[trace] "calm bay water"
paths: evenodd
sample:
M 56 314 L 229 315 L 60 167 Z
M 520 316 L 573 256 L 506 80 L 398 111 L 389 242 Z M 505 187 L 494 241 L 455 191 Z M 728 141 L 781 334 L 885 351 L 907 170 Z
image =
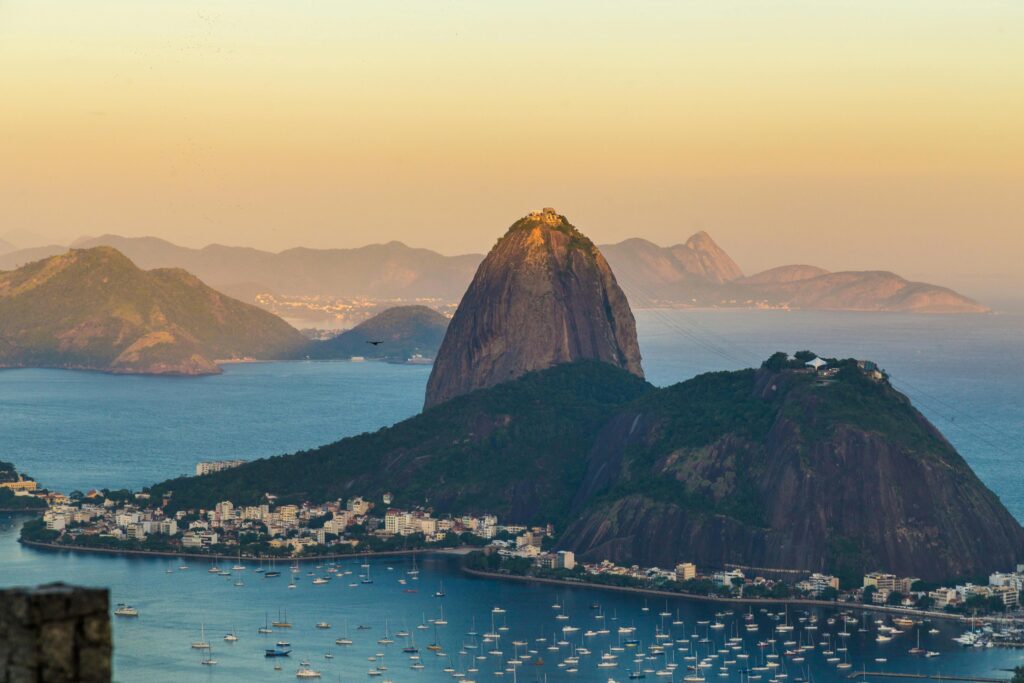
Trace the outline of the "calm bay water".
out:
M 254 459 L 318 446 L 351 435 L 377 429 L 419 412 L 430 367 L 377 363 L 319 362 L 226 364 L 224 375 L 194 378 L 127 376 L 40 369 L 0 371 L 0 459 L 11 460 L 46 485 L 61 491 L 105 487 L 140 487 L 181 474 L 194 474 L 196 462 L 213 459 Z
M 636 623 L 640 640 L 651 641 L 662 604 L 642 612 L 643 598 L 595 591 L 481 581 L 461 576 L 449 558 L 425 559 L 418 593 L 404 593 L 399 583 L 406 560 L 374 561 L 375 585 L 349 588 L 347 578 L 316 587 L 304 576 L 297 590 L 248 572 L 242 589 L 196 565 L 180 572 L 176 561 L 48 553 L 20 548 L 15 541 L 18 520 L 0 517 L 0 586 L 59 580 L 111 587 L 113 600 L 137 604 L 144 616 L 116 624 L 116 671 L 118 680 L 272 680 L 293 678 L 298 659 L 307 658 L 331 680 L 366 677 L 367 657 L 388 648 L 376 644 L 387 617 L 394 631 L 406 624 L 422 648 L 434 635 L 413 627 L 440 610 L 433 592 L 443 578 L 449 624 L 439 635 L 456 668 L 470 666 L 471 657 L 456 654 L 473 620 L 485 632 L 493 605 L 507 606 L 510 631 L 502 640 L 510 655 L 510 641 L 522 637 L 548 661 L 544 666 L 523 665 L 519 678 L 562 680 L 571 676 L 555 665 L 566 653 L 548 653 L 534 639 L 564 625 L 553 620 L 550 604 L 563 600 L 575 626 L 597 628 L 589 605 L 596 601 L 621 623 Z M 48 370 L 0 371 L 0 459 L 10 460 L 48 486 L 64 491 L 102 486 L 140 486 L 193 470 L 197 460 L 220 458 L 253 458 L 298 450 L 396 422 L 419 411 L 429 368 L 371 363 L 272 363 L 227 366 L 222 376 L 194 379 L 130 377 Z M 809 348 L 824 355 L 873 359 L 892 374 L 893 381 L 948 437 L 1018 519 L 1024 519 L 1024 460 L 1019 449 L 1024 433 L 1024 315 L 965 317 L 730 311 L 669 312 L 642 311 L 637 314 L 645 370 L 651 382 L 664 386 L 707 371 L 756 365 L 773 351 Z M 938 636 L 923 635 L 923 645 L 943 654 L 928 660 L 906 656 L 910 634 L 880 646 L 869 633 L 851 636 L 848 655 L 855 668 L 985 674 L 1024 662 L 1020 653 L 1000 650 L 961 651 L 948 640 L 959 627 L 944 623 Z M 279 673 L 260 655 L 266 642 L 255 634 L 266 612 L 274 613 L 285 608 L 297 626 L 290 635 L 296 655 Z M 450 680 L 441 669 L 449 661 L 424 651 L 425 670 L 414 673 L 393 644 L 386 657 L 392 680 Z M 610 638 L 590 644 L 595 653 L 574 678 L 592 681 L 627 678 L 627 660 L 617 669 L 596 669 L 596 657 L 614 641 L 615 627 Z M 721 608 L 679 600 L 669 607 L 687 623 L 672 634 L 681 639 Z M 816 653 L 806 659 L 807 672 L 790 665 L 790 675 L 840 681 L 840 673 Z M 220 665 L 201 668 L 198 654 L 189 647 L 204 622 Z M 761 614 L 762 628 L 756 637 L 745 633 L 745 650 L 755 657 L 772 624 Z M 347 618 L 356 643 L 349 650 L 332 645 Z M 493 656 L 470 678 L 493 678 Z M 219 639 L 229 629 L 238 629 L 239 642 L 230 646 Z M 312 627 L 323 618 L 335 625 L 329 633 Z M 677 652 L 680 679 L 688 653 Z M 355 632 L 358 622 L 373 625 L 372 631 Z
M 180 560 L 127 558 L 37 551 L 22 548 L 15 542 L 17 525 L 0 516 L 0 546 L 5 584 L 33 583 L 72 578 L 82 584 L 111 585 L 113 602 L 127 602 L 139 608 L 140 618 L 115 620 L 116 680 L 181 681 L 258 681 L 293 680 L 299 662 L 306 660 L 329 681 L 368 680 L 369 658 L 384 652 L 388 680 L 444 683 L 453 679 L 441 669 L 449 665 L 462 672 L 475 665 L 480 670 L 466 675 L 477 681 L 500 679 L 494 675 L 514 653 L 513 640 L 527 641 L 518 654 L 534 649 L 544 665 L 522 664 L 516 679 L 523 681 L 625 681 L 634 664 L 631 649 L 619 654 L 620 665 L 614 669 L 597 669 L 600 656 L 619 643 L 618 627 L 633 626 L 644 648 L 655 641 L 656 628 L 664 628 L 675 641 L 687 641 L 685 652 L 676 648 L 670 657 L 641 661 L 640 668 L 661 669 L 668 660 L 680 664 L 672 681 L 679 683 L 691 656 L 703 657 L 723 649 L 727 637 L 742 636 L 742 649 L 722 654 L 705 673 L 707 680 L 740 681 L 739 668 L 767 662 L 773 646 L 759 647 L 778 623 L 756 609 L 757 633 L 744 630 L 739 607 L 598 591 L 477 579 L 460 574 L 455 559 L 437 555 L 419 558 L 420 578 L 415 582 L 404 573 L 412 567 L 407 557 L 371 560 L 372 585 L 363 585 L 356 578 L 362 570 L 355 560 L 343 562 L 340 570 L 353 572 L 318 587 L 306 571 L 326 576 L 326 570 L 304 563 L 295 590 L 287 589 L 287 576 L 269 580 L 249 569 L 228 579 L 208 572 L 210 564 L 192 560 L 183 572 Z M 966 650 L 950 641 L 964 629 L 953 622 L 935 622 L 921 627 L 921 646 L 942 653 L 936 658 L 909 657 L 907 650 L 916 644 L 916 629 L 883 644 L 875 643 L 876 627 L 841 638 L 839 624 L 827 625 L 828 610 L 819 610 L 819 630 L 812 632 L 799 627 L 790 635 L 777 634 L 774 653 L 783 654 L 786 639 L 818 645 L 800 664 L 781 658 L 790 679 L 840 682 L 852 670 L 1001 676 L 997 671 L 1024 663 L 1020 651 L 994 649 Z M 421 651 L 423 671 L 412 671 L 400 637 L 391 645 L 377 644 L 387 625 L 391 632 L 407 629 Z M 507 610 L 495 623 L 509 626 L 499 639 L 504 658 L 486 654 L 491 646 L 466 634 L 489 632 L 493 606 Z M 578 673 L 572 674 L 557 666 L 571 651 L 567 645 L 552 653 L 545 648 L 562 636 L 574 646 L 586 645 L 594 654 L 582 657 Z M 293 652 L 277 672 L 262 652 L 284 638 Z M 201 666 L 201 653 L 190 648 L 203 626 L 218 666 Z M 854 666 L 845 672 L 826 662 L 824 641 L 838 648 L 846 639 L 848 652 L 835 651 Z M 266 635 L 256 633 L 268 616 L 274 621 L 280 610 L 295 627 Z M 735 608 L 738 614 L 721 616 L 725 629 L 713 630 L 697 621 L 714 621 L 716 612 Z M 587 637 L 584 632 L 602 628 L 593 604 L 599 604 L 610 634 Z M 434 641 L 444 646 L 444 658 L 425 648 Z M 553 604 L 562 604 L 569 620 L 557 620 Z M 354 645 L 340 647 L 333 642 L 347 633 Z M 233 631 L 240 638 L 235 644 L 224 643 L 222 636 Z M 447 625 L 434 628 L 429 620 L 440 618 L 442 607 Z M 725 676 L 717 676 L 725 660 L 735 661 Z M 790 610 L 789 622 L 799 625 L 800 610 Z M 566 624 L 580 629 L 573 634 L 561 633 Z M 480 647 L 459 655 L 466 642 Z M 315 628 L 322 620 L 331 624 L 329 631 Z M 647 673 L 647 680 L 670 680 Z M 433 596 L 442 585 L 445 598 Z M 660 617 L 666 606 L 672 617 Z M 245 586 L 233 585 L 240 576 Z

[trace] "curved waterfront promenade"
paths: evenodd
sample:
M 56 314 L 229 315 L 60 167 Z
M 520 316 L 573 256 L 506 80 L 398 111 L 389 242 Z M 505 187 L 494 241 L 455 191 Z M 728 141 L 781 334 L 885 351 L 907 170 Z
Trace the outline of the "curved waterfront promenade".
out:
M 961 615 L 932 611 L 911 610 L 905 608 L 798 598 L 734 598 L 685 593 L 648 588 L 610 585 L 584 581 L 575 581 L 489 572 L 461 567 L 462 573 L 479 578 L 565 586 L 718 603 L 745 605 L 797 605 L 856 610 L 879 613 L 956 621 L 965 619 Z M 28 547 L 49 551 L 60 551 L 141 557 L 184 558 L 215 561 L 224 560 L 236 561 L 238 555 L 100 548 L 49 543 L 19 539 L 19 543 Z M 335 554 L 301 557 L 278 557 L 242 555 L 241 560 L 295 562 L 302 563 L 381 557 L 396 557 L 423 554 L 461 555 L 476 549 L 472 547 L 415 549 L 358 553 Z
M 240 556 L 228 554 L 196 553 L 106 548 L 49 543 L 22 539 L 17 541 L 25 546 L 48 551 L 61 551 L 141 557 L 184 558 L 216 561 L 221 560 L 238 560 Z M 258 561 L 273 561 L 306 563 L 332 560 L 403 556 L 432 553 L 456 555 L 470 551 L 472 548 L 459 547 L 455 548 L 406 549 L 402 550 L 333 554 L 300 557 L 284 556 L 263 556 L 241 555 L 241 560 Z
M 463 573 L 481 578 L 560 585 L 579 588 L 586 588 L 691 600 L 710 602 L 749 605 L 770 605 L 779 604 L 816 606 L 837 609 L 847 608 L 853 610 L 950 620 L 962 620 L 961 615 L 930 611 L 912 610 L 902 608 L 808 599 L 790 598 L 737 598 L 703 595 L 661 590 L 650 588 L 606 585 L 594 582 L 574 581 L 489 572 L 462 567 Z

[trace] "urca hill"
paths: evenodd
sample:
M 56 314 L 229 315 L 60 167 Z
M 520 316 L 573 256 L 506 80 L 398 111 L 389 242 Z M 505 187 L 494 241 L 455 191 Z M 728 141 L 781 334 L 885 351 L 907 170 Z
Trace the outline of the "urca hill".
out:
M 667 388 L 655 388 L 642 379 L 630 312 L 617 301 L 610 271 L 604 274 L 598 252 L 574 229 L 533 216 L 516 225 L 494 250 L 501 253 L 473 282 L 450 328 L 441 353 L 459 361 L 442 367 L 448 375 L 427 399 L 434 407 L 395 426 L 296 454 L 261 460 L 219 474 L 168 481 L 153 488 L 154 500 L 171 492 L 171 508 L 210 507 L 221 500 L 253 505 L 269 491 L 285 502 L 318 501 L 392 492 L 402 506 L 429 505 L 440 512 L 493 513 L 521 523 L 555 523 L 560 545 L 587 559 L 671 567 L 678 561 L 826 571 L 848 577 L 879 568 L 934 581 L 976 575 L 1024 560 L 1024 530 L 942 435 L 871 364 L 831 358 L 819 371 L 805 365 L 815 354 L 777 354 L 756 369 L 705 374 Z M 546 344 L 590 329 L 589 348 L 558 356 L 517 336 L 491 314 L 515 310 L 517 326 L 563 334 L 544 337 Z M 608 299 L 605 311 L 570 328 L 577 304 Z M 501 359 L 480 352 L 489 343 L 514 357 L 506 382 L 492 372 Z M 586 287 L 564 282 L 573 272 L 593 276 Z M 515 275 L 538 267 L 541 262 L 540 281 Z M 554 231 L 566 238 L 557 249 L 550 246 Z M 580 271 L 564 267 L 577 258 Z M 518 247 L 503 249 L 510 236 Z
M 74 250 L 0 274 L 0 367 L 50 367 L 87 369 L 124 373 L 199 375 L 220 373 L 215 359 L 247 358 L 266 359 L 292 356 L 306 344 L 301 334 L 282 320 L 265 311 L 222 295 L 181 269 L 141 270 L 120 252 L 107 246 L 89 249 Z

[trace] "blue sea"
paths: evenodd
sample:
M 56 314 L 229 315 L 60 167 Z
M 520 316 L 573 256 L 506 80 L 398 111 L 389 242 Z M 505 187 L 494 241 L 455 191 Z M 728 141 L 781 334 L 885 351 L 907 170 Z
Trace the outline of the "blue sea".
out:
M 574 675 L 557 666 L 567 649 L 554 653 L 537 641 L 568 623 L 581 627 L 569 640 L 578 647 L 586 630 L 599 628 L 590 604 L 598 602 L 608 624 L 634 624 L 645 646 L 652 641 L 664 604 L 652 602 L 647 612 L 642 597 L 596 591 L 484 581 L 461 576 L 451 558 L 424 558 L 416 594 L 400 584 L 409 560 L 373 561 L 374 584 L 351 587 L 345 577 L 314 587 L 304 569 L 296 591 L 247 570 L 243 588 L 208 572 L 202 563 L 180 571 L 178 561 L 51 553 L 24 549 L 15 542 L 21 517 L 0 517 L 0 586 L 59 580 L 111 587 L 113 601 L 135 603 L 143 614 L 138 620 L 118 620 L 115 630 L 117 680 L 292 680 L 299 661 L 305 658 L 329 680 L 366 678 L 371 656 L 384 651 L 388 680 L 448 681 L 447 664 L 477 681 L 498 678 L 496 657 L 476 661 L 466 631 L 488 631 L 492 606 L 504 606 L 509 628 L 501 640 L 507 657 L 512 655 L 511 640 L 522 639 L 546 661 L 543 665 L 522 664 L 515 676 L 527 680 L 625 680 L 634 661 L 622 654 L 619 668 L 598 669 L 595 661 L 616 642 L 616 631 L 587 640 L 593 653 Z M 200 378 L 129 377 L 55 370 L 0 370 L 0 460 L 12 461 L 47 486 L 66 491 L 96 487 L 138 487 L 191 471 L 199 460 L 260 457 L 304 449 L 398 421 L 419 411 L 429 367 L 334 362 L 226 365 L 224 375 Z M 950 316 L 762 311 L 638 311 L 637 322 L 647 378 L 657 385 L 665 386 L 704 372 L 757 365 L 774 351 L 810 349 L 822 355 L 873 359 L 945 434 L 1018 519 L 1024 520 L 1024 363 L 1024 315 Z M 947 622 L 936 636 L 923 629 L 922 645 L 943 654 L 930 660 L 908 656 L 912 633 L 880 646 L 870 633 L 854 633 L 844 653 L 855 669 L 1000 675 L 995 670 L 1024 663 L 1019 651 L 961 649 L 949 640 L 961 629 Z M 687 651 L 673 651 L 679 666 L 671 680 L 680 682 L 690 656 L 719 650 L 737 625 L 738 615 L 722 615 L 726 629 L 708 632 L 697 621 L 712 620 L 719 607 L 677 599 L 670 604 L 672 639 L 686 641 Z M 283 609 L 297 625 L 288 635 L 295 653 L 279 672 L 261 655 L 263 647 L 282 636 L 259 637 L 255 628 Z M 397 645 L 377 645 L 387 619 L 392 631 L 405 627 L 415 634 L 426 668 L 414 672 Z M 843 673 L 824 661 L 819 649 L 802 664 L 788 664 L 791 677 L 842 681 Z M 741 651 L 756 659 L 771 652 L 759 647 L 775 622 L 759 612 L 760 632 L 743 635 Z M 190 646 L 204 623 L 219 665 L 203 668 Z M 437 616 L 443 602 L 449 625 L 420 631 L 414 626 Z M 739 680 L 738 665 L 720 673 L 717 665 L 705 671 L 706 679 Z M 347 649 L 333 644 L 347 621 L 355 644 Z M 447 654 L 440 658 L 422 648 L 436 636 Z M 564 603 L 569 622 L 553 620 L 552 603 Z M 239 642 L 227 645 L 220 638 L 234 628 Z M 329 632 L 312 627 L 321 619 L 333 623 Z M 447 598 L 432 597 L 442 581 Z M 373 629 L 355 631 L 361 622 Z
M 65 491 L 95 487 L 139 487 L 180 474 L 191 474 L 199 460 L 263 457 L 310 448 L 347 436 L 393 424 L 420 411 L 429 367 L 366 362 L 292 362 L 225 365 L 223 375 L 197 378 L 149 377 L 34 369 L 0 371 L 0 459 L 10 460 L 48 486 Z M 1024 516 L 1024 314 L 956 316 L 764 311 L 646 311 L 636 312 L 644 369 L 650 382 L 663 387 L 709 371 L 756 366 L 774 351 L 810 349 L 825 356 L 872 359 L 891 374 L 893 382 L 940 428 L 1019 520 Z

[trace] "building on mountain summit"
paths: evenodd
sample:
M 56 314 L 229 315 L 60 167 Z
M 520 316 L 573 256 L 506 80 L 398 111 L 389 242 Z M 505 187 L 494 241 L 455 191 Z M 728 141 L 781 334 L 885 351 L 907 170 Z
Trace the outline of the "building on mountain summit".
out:
M 554 208 L 546 207 L 539 211 L 534 211 L 529 214 L 530 219 L 541 221 L 548 224 L 555 225 L 559 224 L 561 221 L 561 217 Z

